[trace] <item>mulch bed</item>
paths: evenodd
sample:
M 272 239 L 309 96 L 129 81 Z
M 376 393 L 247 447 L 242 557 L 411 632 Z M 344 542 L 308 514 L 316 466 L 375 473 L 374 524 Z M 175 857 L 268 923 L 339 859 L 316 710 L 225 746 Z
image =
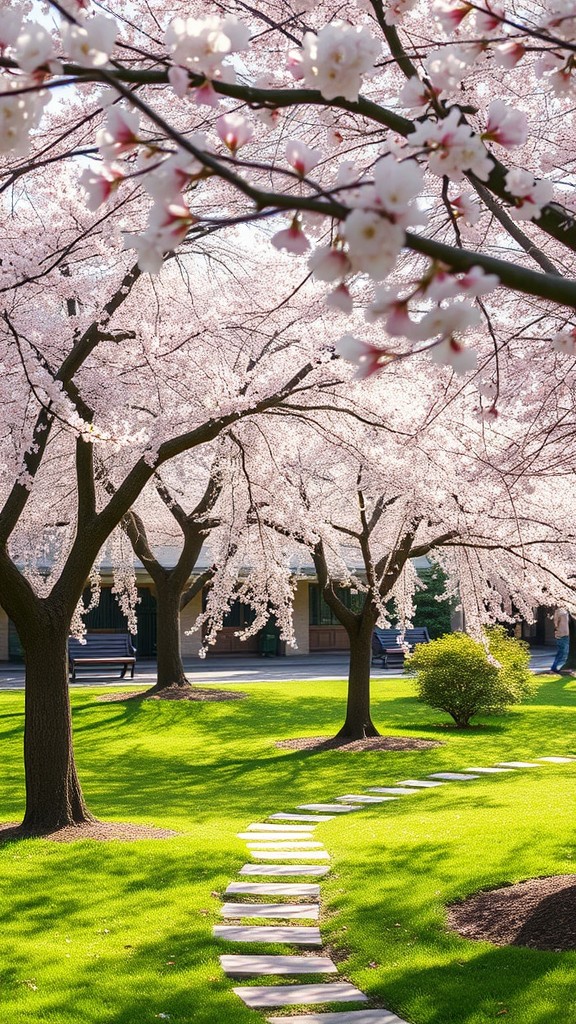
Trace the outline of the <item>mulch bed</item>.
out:
M 242 700 L 248 695 L 242 692 L 229 691 L 211 688 L 205 688 L 193 686 L 185 687 L 175 685 L 154 693 L 147 691 L 137 691 L 108 693 L 95 698 L 100 702 L 117 702 L 129 700 L 161 700 L 210 701 Z
M 413 737 L 394 737 L 378 736 L 354 740 L 350 740 L 343 737 L 307 737 L 278 741 L 274 746 L 284 749 L 307 750 L 320 752 L 326 750 L 338 750 L 344 752 L 389 751 L 400 751 L 426 749 L 443 745 L 440 741 L 425 740 Z
M 557 952 L 576 950 L 576 874 L 531 879 L 521 883 L 478 893 L 464 901 L 450 906 L 448 918 L 449 926 L 465 938 L 488 941 L 496 945 L 512 945 Z
M 178 833 L 172 830 L 128 823 L 106 822 L 95 821 L 76 826 L 68 826 L 55 831 L 43 834 L 40 838 L 46 839 L 51 841 L 67 843 L 86 839 L 104 841 L 114 840 L 131 841 L 146 839 L 163 839 L 175 837 Z M 32 838 L 21 831 L 20 826 L 15 823 L 0 824 L 0 843 L 10 840 Z

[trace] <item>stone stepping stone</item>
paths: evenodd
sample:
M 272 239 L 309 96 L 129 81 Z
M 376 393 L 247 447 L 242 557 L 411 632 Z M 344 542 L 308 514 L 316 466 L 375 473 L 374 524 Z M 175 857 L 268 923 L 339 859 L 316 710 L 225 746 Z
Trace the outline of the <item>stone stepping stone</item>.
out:
M 272 832 L 282 832 L 298 834 L 299 833 L 306 833 L 312 830 L 318 820 L 316 816 L 310 816 L 315 824 L 304 825 L 265 823 L 252 823 L 247 826 L 247 831 L 252 831 L 261 832 L 265 831 Z
M 353 794 L 348 794 L 335 798 L 339 801 L 353 801 L 353 802 L 370 804 L 371 803 L 380 803 L 394 800 L 395 798 L 391 796 L 379 796 L 381 797 Z
M 284 850 L 313 849 L 324 849 L 324 843 L 317 841 L 296 840 L 293 838 L 286 840 L 271 840 L 268 836 L 263 840 L 258 840 L 254 842 L 246 842 L 249 849 L 275 849 Z
M 516 761 L 511 761 L 507 762 L 499 762 L 498 767 L 519 768 L 525 768 L 540 767 L 542 766 L 534 762 Z
M 472 767 L 466 770 L 466 771 L 478 773 L 483 774 L 489 774 L 506 773 L 511 769 L 500 767 Z
M 300 821 L 313 822 L 315 823 L 332 820 L 335 815 L 307 814 L 298 814 L 294 813 L 278 812 L 269 816 L 271 820 L 294 821 Z
M 331 804 L 325 803 L 298 805 L 298 810 L 308 810 L 329 811 L 337 813 L 344 813 L 359 810 L 359 806 L 347 805 L 332 803 Z
M 419 790 L 417 788 L 409 787 L 401 787 L 397 786 L 395 787 L 369 787 L 369 792 L 387 793 L 397 796 L 414 795 L 418 795 Z
M 327 982 L 313 985 L 305 985 L 237 987 L 233 989 L 234 993 L 239 996 L 248 1007 L 259 1008 L 300 1004 L 308 1004 L 345 1001 L 367 1001 L 367 996 L 348 982 Z
M 292 896 L 300 896 L 312 898 L 320 896 L 320 888 L 319 884 L 309 883 L 279 883 L 269 882 L 265 883 L 245 882 L 232 882 L 226 887 L 225 894 L 249 894 L 267 896 L 277 895 Z
M 309 831 L 295 834 L 286 832 L 263 832 L 249 831 L 235 834 L 239 838 L 254 841 L 263 841 L 268 842 L 272 841 L 279 842 L 285 841 L 292 842 L 298 842 L 313 839 L 313 833 Z
M 250 854 L 253 858 L 260 859 L 278 859 L 282 860 L 291 859 L 302 859 L 307 860 L 311 859 L 326 860 L 330 860 L 330 854 L 323 850 L 281 850 L 277 849 L 271 850 L 259 850 L 250 850 Z
M 420 788 L 431 788 L 441 786 L 445 783 L 439 781 L 421 780 L 414 780 L 410 779 L 408 780 L 403 780 L 398 783 L 399 786 L 408 786 Z
M 462 781 L 476 779 L 480 776 L 472 774 L 468 774 L 452 772 L 439 772 L 430 774 L 430 778 L 441 779 L 452 781 Z
M 268 956 L 242 955 L 222 955 L 219 959 L 224 973 L 229 976 L 252 975 L 316 974 L 337 973 L 337 967 L 329 957 L 285 955 L 287 956 L 273 955 Z
M 573 763 L 576 759 L 571 757 L 557 756 L 547 756 L 538 758 L 539 761 L 561 764 L 566 763 Z
M 296 876 L 311 875 L 318 876 L 326 874 L 330 870 L 329 866 L 305 865 L 271 864 L 245 864 L 239 871 L 239 875 L 276 876 Z
M 322 940 L 319 928 L 314 926 L 279 926 L 257 925 L 250 926 L 234 925 L 214 925 L 212 934 L 216 938 L 236 942 L 279 943 L 285 943 L 291 945 L 314 946 L 322 946 Z
M 228 918 L 264 917 L 269 918 L 300 918 L 317 920 L 319 912 L 318 904 L 296 904 L 280 903 L 275 904 L 253 903 L 224 903 L 221 908 L 222 916 Z
M 383 1009 L 364 1009 L 366 1010 L 323 1013 L 315 1013 L 302 1015 L 274 1017 L 266 1017 L 268 1024 L 291 1024 L 408 1024 L 390 1011 Z

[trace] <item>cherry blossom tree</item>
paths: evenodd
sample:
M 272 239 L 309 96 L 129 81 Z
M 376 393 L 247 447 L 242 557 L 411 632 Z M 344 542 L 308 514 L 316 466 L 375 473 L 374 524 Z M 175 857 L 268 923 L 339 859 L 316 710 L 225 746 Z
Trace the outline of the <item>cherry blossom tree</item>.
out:
M 412 560 L 430 554 L 445 571 L 464 612 L 467 631 L 482 641 L 484 626 L 497 622 L 531 621 L 537 604 L 562 603 L 574 611 L 576 604 L 571 571 L 576 555 L 576 538 L 570 510 L 571 481 L 558 464 L 563 439 L 553 442 L 544 408 L 533 431 L 527 427 L 524 400 L 508 391 L 509 382 L 501 382 L 508 401 L 505 426 L 497 417 L 487 423 L 475 407 L 472 387 L 463 392 L 456 376 L 446 380 L 442 408 L 438 404 L 438 379 L 428 380 L 392 365 L 384 376 L 362 386 L 364 410 L 387 405 L 378 428 L 326 411 L 320 421 L 311 409 L 269 459 L 264 460 L 256 422 L 243 424 L 246 476 L 250 481 L 253 516 L 259 530 L 266 529 L 293 543 L 293 565 L 299 548 L 313 560 L 322 596 L 349 636 L 350 660 L 346 716 L 339 735 L 349 738 L 378 735 L 370 711 L 371 639 L 375 624 L 389 627 L 389 603 L 392 598 L 401 630 L 412 623 L 418 577 Z M 341 598 L 340 588 L 349 587 L 358 597 L 352 608 Z M 572 393 L 567 387 L 563 397 L 555 390 L 555 411 Z
M 569 557 L 570 527 L 538 490 L 545 471 L 565 498 L 573 466 L 566 450 L 573 435 L 573 404 L 568 408 L 575 352 L 575 227 L 572 197 L 572 94 L 574 17 L 561 0 L 547 0 L 532 7 L 440 0 L 432 8 L 422 0 L 353 0 L 344 13 L 333 1 L 283 0 L 184 5 L 119 0 L 110 14 L 84 0 L 23 4 L 0 0 L 0 200 L 5 230 L 0 279 L 2 296 L 0 406 L 0 601 L 18 628 L 26 654 L 26 829 L 39 831 L 88 818 L 73 762 L 65 665 L 67 629 L 98 553 L 152 478 L 169 460 L 229 433 L 249 459 L 250 421 L 261 432 L 264 413 L 279 424 L 331 422 L 336 408 L 364 433 L 344 445 L 357 455 L 343 474 L 342 491 L 366 494 L 367 467 L 358 475 L 358 453 L 367 458 L 376 504 L 367 506 L 368 523 L 384 494 L 396 499 L 378 522 L 380 559 L 403 522 L 417 548 L 458 528 L 461 587 L 484 595 L 488 579 L 495 594 L 521 608 L 546 585 L 568 599 L 558 558 Z M 416 431 L 446 501 L 436 505 L 406 480 L 410 444 L 398 434 L 396 478 L 378 476 L 371 432 L 401 417 L 407 393 L 416 403 Z M 302 528 L 301 541 L 340 535 L 334 523 L 361 535 L 362 525 L 325 508 L 320 486 L 302 466 L 305 494 L 318 489 L 319 524 Z M 449 489 L 461 453 L 481 441 L 473 484 L 457 503 Z M 382 382 L 376 405 L 346 377 L 345 360 Z M 278 567 L 275 606 L 284 610 L 291 574 L 280 570 L 286 540 L 274 542 L 270 565 Z M 442 410 L 454 411 L 461 392 L 470 408 L 454 422 L 477 423 L 455 446 Z M 503 495 L 493 542 L 479 520 L 494 507 L 490 479 Z M 222 614 L 229 578 L 223 570 L 213 583 L 210 615 Z M 264 616 L 265 591 L 257 571 L 241 585 Z M 522 479 L 539 495 L 542 513 L 518 496 Z M 287 443 L 281 430 L 265 449 L 273 457 Z M 230 561 L 233 568 L 246 559 L 248 535 Z M 497 428 L 499 444 L 484 452 L 485 437 Z M 265 565 L 265 523 L 255 539 Z M 49 577 L 39 567 L 46 548 L 52 555 Z M 513 583 L 522 550 L 522 584 Z M 290 302 L 302 303 L 291 327 Z M 454 466 L 437 460 L 456 450 Z M 283 472 L 287 492 L 302 496 Z M 522 387 L 524 408 L 513 405 Z

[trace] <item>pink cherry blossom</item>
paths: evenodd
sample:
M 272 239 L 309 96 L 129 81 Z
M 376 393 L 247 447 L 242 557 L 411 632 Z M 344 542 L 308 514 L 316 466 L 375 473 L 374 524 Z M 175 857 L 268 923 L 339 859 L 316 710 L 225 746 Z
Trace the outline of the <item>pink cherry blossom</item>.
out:
M 303 142 L 296 140 L 292 140 L 286 144 L 286 158 L 291 167 L 301 176 L 304 177 L 316 166 L 322 157 L 321 151 L 309 147 Z
M 353 299 L 347 286 L 343 282 L 340 285 L 326 296 L 325 302 L 328 307 L 336 309 L 346 314 L 350 314 L 353 310 Z
M 318 281 L 331 282 L 336 281 L 345 276 L 351 269 L 351 264 L 346 254 L 340 249 L 336 249 L 331 246 L 324 246 L 315 249 L 309 258 L 308 265 L 314 276 Z
M 134 149 L 140 142 L 138 137 L 139 119 L 138 112 L 125 109 L 116 105 L 108 108 L 106 127 L 98 131 L 96 141 L 104 160 L 111 160 Z
M 460 0 L 435 0 L 433 7 L 433 13 L 446 33 L 452 33 L 461 23 L 465 19 L 472 9 L 472 5 Z
M 79 179 L 80 183 L 88 194 L 86 205 L 89 210 L 95 210 L 110 197 L 124 178 L 123 168 L 117 164 L 103 164 L 96 168 L 83 171 Z
M 455 338 L 451 336 L 436 344 L 427 351 L 432 361 L 440 365 L 450 366 L 457 373 L 463 375 L 474 370 L 477 365 L 477 352 L 464 346 Z
M 450 205 L 456 217 L 461 218 L 466 223 L 470 225 L 476 224 L 482 215 L 482 210 L 480 205 L 471 194 L 463 194 L 455 198 L 450 198 Z
M 289 228 L 281 230 L 271 237 L 271 241 L 272 245 L 279 250 L 283 249 L 296 255 L 303 255 L 310 247 L 310 242 L 303 232 L 299 218 L 294 218 Z
M 424 120 L 409 137 L 410 146 L 424 146 L 429 148 L 429 167 L 432 172 L 440 176 L 445 175 L 455 182 L 463 179 L 466 171 L 471 171 L 482 181 L 487 180 L 494 164 L 479 136 L 475 135 L 470 127 L 460 120 L 461 115 L 456 108 L 452 108 L 447 118 L 438 121 Z
M 249 122 L 241 115 L 236 113 L 229 113 L 219 117 L 216 122 L 216 129 L 219 136 L 231 153 L 235 154 L 239 148 L 249 142 L 253 135 L 253 129 Z
M 480 34 L 485 35 L 501 28 L 502 20 L 505 16 L 505 11 L 503 7 L 497 3 L 486 2 L 486 6 L 485 10 L 475 9 L 475 21 L 477 30 Z
M 168 71 L 168 79 L 177 96 L 181 98 L 186 96 L 190 88 L 189 72 L 184 68 L 173 64 Z
M 512 69 L 524 56 L 526 52 L 525 46 L 517 40 L 511 39 L 501 44 L 494 46 L 492 51 L 494 60 L 497 65 L 506 69 Z
M 336 353 L 343 359 L 356 365 L 357 370 L 355 375 L 357 379 L 365 379 L 374 374 L 390 361 L 390 354 L 385 349 L 379 348 L 363 341 L 350 334 L 344 334 L 335 345 Z
M 516 205 L 510 208 L 509 213 L 513 220 L 525 220 L 538 219 L 544 206 L 551 202 L 553 195 L 553 187 L 551 182 L 545 179 L 536 180 L 530 172 L 516 167 L 507 173 L 505 180 L 507 190 L 515 199 Z
M 488 108 L 488 119 L 485 131 L 482 135 L 482 139 L 496 142 L 503 146 L 512 147 L 523 145 L 526 140 L 528 132 L 528 123 L 526 115 L 522 112 L 507 106 L 502 100 L 494 100 Z

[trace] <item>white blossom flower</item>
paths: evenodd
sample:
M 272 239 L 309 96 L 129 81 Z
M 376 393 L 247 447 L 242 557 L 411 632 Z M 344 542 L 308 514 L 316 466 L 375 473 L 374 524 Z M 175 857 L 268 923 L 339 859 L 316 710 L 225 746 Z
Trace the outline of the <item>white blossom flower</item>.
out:
M 35 23 L 28 23 L 23 26 L 23 30 L 18 36 L 13 48 L 13 56 L 19 66 L 23 71 L 31 73 L 37 69 L 46 65 L 55 55 L 54 45 L 52 37 L 42 26 Z
M 421 223 L 424 215 L 421 211 L 414 221 L 414 211 L 409 211 L 409 203 L 421 193 L 424 182 L 424 176 L 423 172 L 415 160 L 407 160 L 401 163 L 392 156 L 388 155 L 377 162 L 374 171 L 374 189 L 377 202 L 395 222 L 407 226 L 414 223 Z
M 367 28 L 363 26 L 352 26 L 340 21 L 335 21 L 323 27 L 316 36 L 309 32 L 305 34 L 303 41 L 303 50 L 300 56 L 298 74 L 303 77 L 308 87 L 318 89 L 324 98 L 330 100 L 340 96 L 351 101 L 357 100 L 362 82 L 362 75 L 372 69 L 381 52 L 381 44 L 375 40 Z
M 427 351 L 432 361 L 440 365 L 446 365 L 451 366 L 456 373 L 463 375 L 474 370 L 477 365 L 477 352 L 464 346 L 454 337 L 449 337 L 438 343 Z
M 492 51 L 495 64 L 506 69 L 512 69 L 524 57 L 526 50 L 524 45 L 514 38 L 501 44 L 494 46 Z
M 404 232 L 401 226 L 393 223 L 373 211 L 359 209 L 355 209 L 348 216 L 343 226 L 343 233 L 348 245 L 348 253 L 353 269 L 365 272 L 374 280 L 383 280 L 393 268 L 404 242 Z
M 71 59 L 82 66 L 99 67 L 107 63 L 114 47 L 118 30 L 118 26 L 114 19 L 98 14 L 79 25 L 65 22 L 62 28 L 62 36 L 64 44 L 67 48 Z
M 420 123 L 408 139 L 411 146 L 426 146 L 429 150 L 429 167 L 432 172 L 440 176 L 446 176 L 455 181 L 463 180 L 466 171 L 472 171 L 480 180 L 487 181 L 493 166 L 493 162 L 479 136 L 475 135 L 468 125 L 460 122 L 460 113 L 456 108 L 452 108 L 447 118 L 438 121 L 426 120 Z
M 222 61 L 230 54 L 246 50 L 249 46 L 250 32 L 248 28 L 234 17 L 222 18 L 215 14 L 203 19 L 175 17 L 167 29 L 165 35 L 165 43 L 175 62 L 199 74 L 203 74 L 210 78 L 217 77 L 221 69 Z

